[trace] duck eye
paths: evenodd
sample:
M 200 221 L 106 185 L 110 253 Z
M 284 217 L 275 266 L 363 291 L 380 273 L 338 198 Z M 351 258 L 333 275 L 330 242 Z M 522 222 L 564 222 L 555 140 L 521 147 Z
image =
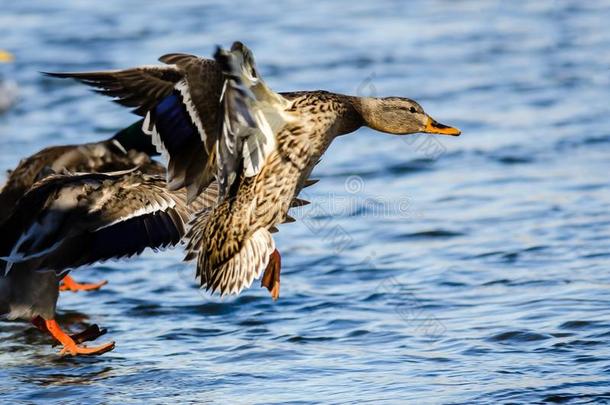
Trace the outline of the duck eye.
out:
M 410 107 L 410 109 L 409 109 L 411 113 L 415 113 L 416 111 L 415 107 Z

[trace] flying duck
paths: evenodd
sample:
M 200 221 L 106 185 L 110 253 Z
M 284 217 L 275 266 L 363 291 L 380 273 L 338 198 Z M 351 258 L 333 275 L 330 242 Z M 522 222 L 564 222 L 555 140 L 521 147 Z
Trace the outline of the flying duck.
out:
M 98 88 L 101 93 L 114 97 L 116 102 L 134 108 L 134 112 L 145 117 L 143 129 L 153 137 L 154 142 L 169 159 L 168 186 L 172 189 L 187 187 L 190 201 L 216 178 L 219 184 L 219 203 L 194 220 L 187 235 L 188 242 L 186 260 L 197 258 L 197 275 L 203 288 L 223 294 L 238 294 L 264 272 L 262 283 L 276 300 L 279 295 L 280 255 L 270 234 L 276 225 L 286 220 L 288 210 L 304 186 L 312 170 L 335 137 L 350 133 L 364 126 L 389 134 L 404 135 L 421 132 L 456 136 L 461 133 L 458 129 L 441 124 L 429 116 L 417 102 L 404 97 L 358 97 L 321 91 L 276 93 L 267 87 L 256 68 L 251 51 L 239 42 L 235 42 L 229 52 L 218 48 L 214 60 L 183 54 L 170 54 L 159 58 L 165 65 L 145 66 L 122 70 L 79 73 L 52 73 L 57 77 L 71 77 Z
M 6 219 L 17 202 L 33 184 L 52 174 L 63 173 L 89 173 L 112 172 L 137 168 L 144 173 L 165 175 L 165 168 L 149 157 L 158 155 L 150 137 L 142 132 L 142 119 L 133 124 L 119 131 L 109 139 L 99 142 L 48 147 L 20 161 L 16 168 L 9 170 L 6 182 L 0 189 L 0 224 Z M 61 284 L 61 290 L 77 291 L 98 289 L 107 282 L 103 281 L 95 283 L 79 283 L 67 275 Z
M 187 207 L 185 190 L 168 191 L 164 177 L 133 170 L 113 173 L 95 173 L 72 175 L 52 175 L 35 184 L 18 202 L 11 214 L 0 227 L 0 314 L 11 319 L 19 318 L 31 320 L 33 324 L 53 337 L 63 346 L 60 354 L 79 355 L 101 354 L 114 348 L 114 341 L 95 347 L 80 346 L 83 341 L 95 339 L 105 332 L 96 327 L 75 336 L 68 336 L 54 320 L 59 288 L 59 282 L 70 270 L 100 261 L 123 258 L 139 254 L 146 248 L 159 249 L 178 244 L 184 235 L 186 225 L 192 213 L 210 206 L 217 201 L 217 186 L 213 183 Z

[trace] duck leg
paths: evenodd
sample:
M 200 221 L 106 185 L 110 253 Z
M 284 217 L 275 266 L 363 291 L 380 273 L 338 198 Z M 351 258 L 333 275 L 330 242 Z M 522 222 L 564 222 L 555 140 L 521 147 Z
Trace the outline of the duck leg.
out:
M 100 355 L 114 349 L 115 343 L 111 342 L 95 347 L 91 347 L 79 346 L 75 340 L 63 331 L 54 319 L 48 320 L 44 320 L 40 318 L 42 321 L 41 325 L 43 325 L 47 332 L 63 345 L 63 349 L 60 351 L 60 355 L 64 355 L 68 354 L 73 356 L 80 355 Z M 98 331 L 102 332 L 103 331 L 98 328 Z M 90 335 L 83 337 L 92 337 Z M 85 332 L 89 330 L 88 328 Z
M 103 328 L 99 328 L 98 324 L 94 324 L 89 326 L 81 332 L 74 334 L 68 336 L 78 344 L 89 341 L 92 341 L 105 334 L 106 334 L 107 330 Z M 45 333 L 50 334 L 50 332 L 46 326 L 45 322 L 43 318 L 39 316 L 37 316 L 30 321 L 36 328 Z M 58 341 L 51 346 L 55 346 L 60 343 Z
M 107 284 L 107 280 L 103 280 L 97 283 L 79 283 L 74 280 L 70 275 L 66 275 L 61 282 L 59 289 L 61 291 L 70 291 L 74 292 L 83 291 L 91 291 L 96 290 L 100 288 L 104 285 Z
M 266 287 L 269 291 L 274 301 L 279 298 L 280 288 L 280 279 L 281 261 L 281 257 L 279 252 L 276 248 L 270 256 L 269 262 L 261 280 L 261 286 Z

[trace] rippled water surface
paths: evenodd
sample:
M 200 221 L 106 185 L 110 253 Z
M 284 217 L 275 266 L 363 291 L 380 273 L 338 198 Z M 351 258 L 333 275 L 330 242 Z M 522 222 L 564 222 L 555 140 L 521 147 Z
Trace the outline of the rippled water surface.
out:
M 48 339 L 23 322 L 0 322 L 0 397 L 3 404 L 43 400 L 103 402 L 322 403 L 474 403 L 593 402 L 610 397 L 610 169 L 610 28 L 610 3 L 602 1 L 388 1 L 361 3 L 352 1 L 263 3 L 106 1 L 87 4 L 61 0 L 18 2 L 3 1 L 0 10 L 0 46 L 16 54 L 15 64 L 0 67 L 3 77 L 19 82 L 20 102 L 0 119 L 0 169 L 12 168 L 20 158 L 48 145 L 99 140 L 135 119 L 126 110 L 76 84 L 42 77 L 38 71 L 115 68 L 152 63 L 163 53 L 179 51 L 210 55 L 216 45 L 241 39 L 253 49 L 266 80 L 275 90 L 322 89 L 359 95 L 406 96 L 417 99 L 432 116 L 463 129 L 462 137 L 395 137 L 364 129 L 336 141 L 314 173 L 321 181 L 303 193 L 315 203 L 296 212 L 297 223 L 282 226 L 275 239 L 283 255 L 281 299 L 275 304 L 257 285 L 235 298 L 211 297 L 196 289 L 193 265 L 181 263 L 181 250 L 152 254 L 127 262 L 107 263 L 73 273 L 83 280 L 109 279 L 109 284 L 100 292 L 61 295 L 59 321 L 76 331 L 88 322 L 103 325 L 118 345 L 114 351 L 98 358 L 58 358 Z

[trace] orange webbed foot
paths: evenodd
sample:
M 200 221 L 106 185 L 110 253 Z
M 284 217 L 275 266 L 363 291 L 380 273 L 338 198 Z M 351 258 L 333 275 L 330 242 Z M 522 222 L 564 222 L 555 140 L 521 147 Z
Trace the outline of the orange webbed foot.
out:
M 82 355 L 100 355 L 110 351 L 115 348 L 115 342 L 111 342 L 98 346 L 92 347 L 88 347 L 74 344 L 74 346 L 66 346 L 58 353 L 62 356 L 69 355 L 73 356 Z
M 87 347 L 83 345 L 79 345 L 72 337 L 67 335 L 60 327 L 55 320 L 45 320 L 44 323 L 47 330 L 51 335 L 63 345 L 60 355 L 70 355 L 74 356 L 81 355 L 100 355 L 114 349 L 116 343 L 110 342 L 99 346 L 91 347 Z M 82 333 L 86 334 L 81 337 L 91 337 L 91 335 L 85 333 L 89 330 L 86 330 Z M 96 326 L 101 335 L 106 331 L 101 330 Z
M 276 249 L 270 256 L 269 262 L 261 280 L 261 285 L 267 288 L 275 302 L 278 299 L 280 294 L 280 281 L 281 259 L 280 252 Z
M 84 330 L 78 333 L 70 335 L 69 336 L 74 342 L 78 344 L 89 341 L 92 341 L 105 334 L 108 331 L 104 328 L 99 328 L 98 324 L 94 324 L 89 326 Z M 45 333 L 50 334 L 53 336 L 49 330 L 46 325 L 46 321 L 40 316 L 35 316 L 31 321 L 32 324 L 41 331 Z M 54 347 L 62 343 L 57 339 L 52 346 Z
M 86 342 L 95 340 L 99 337 L 107 333 L 107 330 L 104 328 L 99 328 L 98 324 L 94 324 L 89 326 L 84 330 L 80 332 L 74 334 L 68 335 L 76 344 L 80 344 Z M 54 347 L 61 343 L 57 340 L 52 346 Z M 48 334 L 48 330 L 44 330 L 47 332 Z
M 59 291 L 70 291 L 74 292 L 83 291 L 90 291 L 97 290 L 108 283 L 105 279 L 97 283 L 79 283 L 74 280 L 71 276 L 67 275 L 63 279 L 59 287 Z

